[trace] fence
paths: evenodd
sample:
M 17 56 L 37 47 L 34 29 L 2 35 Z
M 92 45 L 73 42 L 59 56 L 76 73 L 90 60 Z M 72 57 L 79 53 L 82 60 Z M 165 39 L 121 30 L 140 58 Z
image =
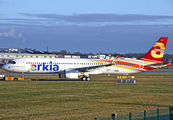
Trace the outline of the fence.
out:
M 110 117 L 100 118 L 96 118 L 93 120 L 171 120 L 171 107 L 169 108 L 161 109 L 146 111 L 142 112 L 132 113 L 122 115 L 118 115 L 112 114 L 112 116 Z

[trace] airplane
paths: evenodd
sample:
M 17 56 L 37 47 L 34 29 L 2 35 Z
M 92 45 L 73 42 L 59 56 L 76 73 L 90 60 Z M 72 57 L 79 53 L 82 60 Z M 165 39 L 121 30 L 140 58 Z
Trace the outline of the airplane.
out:
M 57 58 L 17 58 L 10 61 L 6 64 L 1 67 L 6 71 L 22 73 L 57 73 L 59 74 L 59 78 L 64 78 L 79 79 L 79 78 L 84 81 L 89 81 L 91 80 L 90 75 L 93 74 L 128 74 L 144 72 L 150 70 L 160 68 L 158 67 L 168 66 L 167 61 L 162 61 L 162 60 L 165 50 L 168 38 L 169 37 L 161 37 L 148 52 L 145 56 L 139 59 L 121 58 L 119 58 L 119 54 L 114 60 L 110 59 L 77 59 Z

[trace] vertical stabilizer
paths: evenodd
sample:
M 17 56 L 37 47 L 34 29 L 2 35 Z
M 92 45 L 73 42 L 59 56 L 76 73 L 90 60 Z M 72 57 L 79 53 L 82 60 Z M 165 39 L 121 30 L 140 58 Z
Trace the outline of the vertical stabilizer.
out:
M 162 60 L 165 50 L 168 38 L 169 37 L 161 37 L 155 44 L 148 52 L 145 56 L 140 59 L 146 60 L 144 59 L 157 61 L 162 61 Z

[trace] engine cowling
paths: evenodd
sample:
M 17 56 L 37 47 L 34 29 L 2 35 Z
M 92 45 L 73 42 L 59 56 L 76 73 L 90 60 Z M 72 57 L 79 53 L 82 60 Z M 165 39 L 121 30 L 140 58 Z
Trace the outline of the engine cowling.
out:
M 78 70 L 64 70 L 63 72 L 59 73 L 59 78 L 67 78 L 78 79 L 79 75 L 79 74 Z

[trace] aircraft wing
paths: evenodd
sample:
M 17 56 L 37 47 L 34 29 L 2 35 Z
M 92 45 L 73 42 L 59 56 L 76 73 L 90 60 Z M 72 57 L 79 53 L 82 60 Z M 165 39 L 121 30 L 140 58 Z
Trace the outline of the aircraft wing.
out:
M 113 63 L 107 63 L 103 65 L 92 66 L 79 68 L 71 68 L 74 70 L 78 70 L 82 72 L 85 72 L 95 69 L 102 67 L 105 67 L 113 65 L 116 63 L 120 55 L 119 55 L 111 62 Z
M 102 65 L 94 66 L 86 67 L 78 68 L 74 69 L 73 67 L 73 70 L 79 70 L 81 72 L 86 72 L 90 70 L 100 68 L 100 67 L 111 66 L 113 64 L 111 63 L 109 64 Z

